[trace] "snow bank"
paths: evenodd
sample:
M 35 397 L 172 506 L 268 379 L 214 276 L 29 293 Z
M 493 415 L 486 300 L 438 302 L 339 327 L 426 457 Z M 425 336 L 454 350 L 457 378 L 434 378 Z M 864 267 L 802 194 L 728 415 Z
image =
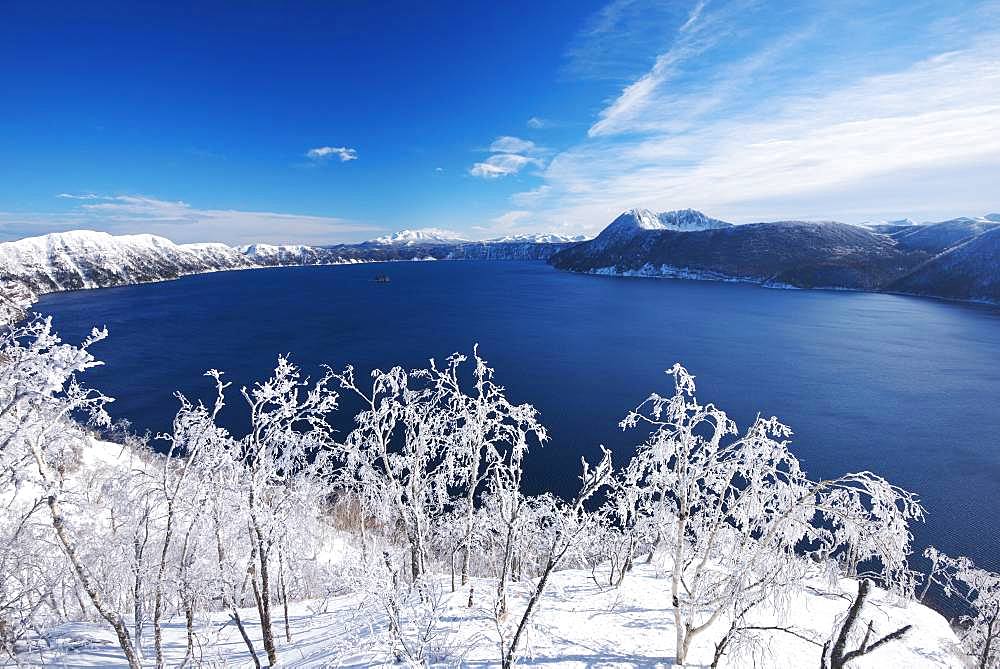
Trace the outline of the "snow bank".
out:
M 521 666 L 554 667 L 637 667 L 672 666 L 674 640 L 668 582 L 654 565 L 639 565 L 618 589 L 598 587 L 589 571 L 569 570 L 556 573 L 528 637 Z M 290 606 L 291 644 L 282 639 L 279 654 L 282 667 L 383 666 L 395 664 L 381 649 L 386 622 L 376 606 L 357 592 L 322 601 L 300 602 Z M 875 631 L 882 634 L 907 624 L 914 626 L 902 641 L 886 645 L 852 663 L 852 668 L 964 667 L 952 649 L 958 642 L 944 617 L 915 602 L 898 603 L 885 592 L 875 589 L 864 614 L 873 621 Z M 436 661 L 441 666 L 469 665 L 492 666 L 498 665 L 498 636 L 489 598 L 494 584 L 475 578 L 476 607 L 468 608 L 468 590 L 449 593 L 447 581 L 442 578 L 438 585 L 445 593 L 446 608 L 439 624 Z M 45 665 L 69 667 L 127 667 L 111 631 L 99 625 L 74 623 L 60 627 L 54 636 L 61 647 L 42 656 Z M 785 624 L 804 634 L 825 640 L 857 591 L 857 582 L 846 578 L 833 592 L 819 580 L 794 603 Z M 819 667 L 820 647 L 783 632 L 761 633 L 762 644 L 754 657 L 723 658 L 720 667 L 762 666 L 775 669 Z M 223 613 L 198 619 L 201 659 L 212 666 L 251 667 L 249 655 L 236 629 Z M 181 661 L 185 648 L 184 623 L 179 617 L 165 627 L 167 664 Z M 709 666 L 714 651 L 709 633 L 695 644 L 688 666 Z M 512 623 L 518 618 L 529 587 L 524 583 L 513 585 Z M 255 609 L 241 611 L 258 651 L 261 647 Z

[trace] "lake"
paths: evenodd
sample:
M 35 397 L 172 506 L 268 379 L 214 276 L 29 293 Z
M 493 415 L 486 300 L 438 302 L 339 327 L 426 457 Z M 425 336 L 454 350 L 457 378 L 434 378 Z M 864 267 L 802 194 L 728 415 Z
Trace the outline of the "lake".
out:
M 462 261 L 268 269 L 192 276 L 166 283 L 48 295 L 38 305 L 68 341 L 78 341 L 95 325 L 108 327 L 112 336 L 93 350 L 107 365 L 85 374 L 85 381 L 115 398 L 112 415 L 130 420 L 137 430 L 167 431 L 178 404 L 172 392 L 211 398 L 207 368 L 221 369 L 234 384 L 224 418 L 235 428 L 240 420 L 238 386 L 267 377 L 279 353 L 285 353 L 314 375 L 325 362 L 337 368 L 351 362 L 361 371 L 400 364 L 413 368 L 456 351 L 470 352 L 476 341 L 515 401 L 534 403 L 551 433 L 551 442 L 530 454 L 525 483 L 529 492 L 573 493 L 581 455 L 594 457 L 603 442 L 624 462 L 641 435 L 616 428 L 624 413 L 653 391 L 672 392 L 665 370 L 678 360 L 697 376 L 699 400 L 715 402 L 745 426 L 758 412 L 779 417 L 795 430 L 793 449 L 813 478 L 867 469 L 919 494 L 928 510 L 927 522 L 914 528 L 918 554 L 930 542 L 948 552 L 968 555 L 985 567 L 1000 571 L 1000 538 L 995 517 L 1000 482 L 1000 309 L 881 294 L 766 289 L 744 284 L 587 276 L 559 272 L 542 263 Z M 388 285 L 372 281 L 382 271 L 392 278 Z M 349 426 L 350 411 L 339 419 Z

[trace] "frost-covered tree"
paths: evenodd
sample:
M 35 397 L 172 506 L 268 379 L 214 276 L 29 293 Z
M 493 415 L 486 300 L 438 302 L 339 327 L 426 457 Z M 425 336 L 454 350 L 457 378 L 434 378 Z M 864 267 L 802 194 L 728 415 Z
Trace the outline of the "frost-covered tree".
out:
M 974 661 L 977 669 L 995 669 L 1000 666 L 1000 574 L 979 568 L 968 557 L 950 557 L 932 546 L 925 550 L 924 555 L 932 564 L 922 595 L 926 595 L 929 586 L 933 584 L 939 587 L 946 597 L 955 597 L 966 606 L 970 612 L 962 615 L 959 621 L 961 639 L 965 648 Z
M 602 460 L 593 467 L 582 457 L 581 487 L 575 498 L 570 503 L 557 503 L 553 514 L 550 518 L 551 526 L 549 534 L 551 539 L 542 558 L 542 569 L 530 593 L 525 607 L 509 640 L 504 638 L 502 621 L 498 620 L 498 629 L 501 633 L 502 666 L 507 669 L 515 665 L 519 655 L 521 642 L 538 608 L 552 573 L 557 570 L 571 551 L 588 532 L 593 522 L 592 515 L 587 512 L 585 504 L 602 489 L 613 475 L 611 452 L 602 446 Z
M 107 336 L 107 331 L 95 330 L 79 347 L 63 343 L 53 331 L 50 319 L 35 318 L 3 330 L 0 342 L 0 456 L 19 484 L 36 486 L 38 503 L 46 509 L 57 542 L 86 598 L 103 620 L 113 628 L 130 667 L 139 668 L 141 661 L 121 609 L 117 605 L 106 580 L 84 557 L 81 542 L 85 535 L 79 531 L 74 518 L 66 511 L 64 478 L 81 444 L 90 438 L 77 419 L 84 419 L 95 425 L 106 426 L 110 422 L 104 407 L 109 398 L 80 384 L 75 375 L 98 364 L 89 351 L 90 347 Z
M 473 392 L 465 393 L 460 378 L 461 365 L 468 359 L 464 355 L 456 354 L 449 357 L 445 368 L 439 369 L 432 359 L 428 374 L 442 400 L 441 409 L 453 414 L 452 431 L 449 447 L 455 466 L 454 485 L 462 491 L 463 528 L 461 584 L 467 584 L 473 543 L 473 515 L 479 496 L 488 485 L 490 492 L 507 501 L 512 491 L 519 491 L 523 458 L 533 437 L 540 445 L 548 438 L 545 429 L 539 422 L 535 408 L 529 404 L 514 405 L 506 396 L 505 389 L 493 381 L 494 371 L 480 355 L 477 344 L 473 350 Z
M 243 467 L 241 483 L 245 495 L 251 556 L 248 573 L 261 624 L 264 646 L 270 665 L 278 662 L 272 622 L 272 559 L 277 557 L 273 551 L 291 517 L 290 511 L 302 495 L 316 497 L 333 442 L 328 416 L 337 406 L 338 394 L 330 387 L 331 373 L 311 384 L 287 358 L 280 356 L 272 378 L 240 391 L 249 409 L 249 431 L 237 444 L 237 462 Z
M 654 527 L 669 562 L 671 603 L 676 634 L 677 664 L 685 664 L 692 641 L 722 619 L 739 614 L 741 604 L 766 601 L 778 607 L 786 600 L 774 595 L 798 582 L 803 570 L 791 568 L 805 556 L 823 564 L 835 560 L 849 573 L 862 564 L 878 570 L 882 583 L 900 592 L 908 592 L 914 583 L 907 562 L 911 539 L 908 522 L 922 517 L 923 511 L 916 498 L 869 471 L 817 482 L 807 477 L 789 447 L 790 429 L 775 418 L 759 417 L 743 434 L 722 409 L 696 400 L 694 377 L 678 364 L 667 371 L 675 383 L 672 396 L 652 395 L 622 420 L 622 429 L 647 428 L 650 434 L 621 473 L 613 502 L 621 519 L 646 520 Z
M 409 373 L 400 367 L 373 371 L 371 389 L 365 391 L 357 384 L 353 369 L 349 367 L 337 376 L 343 389 L 357 396 L 363 402 L 363 409 L 355 418 L 356 425 L 342 445 L 345 469 L 366 494 L 360 500 L 369 506 L 366 511 L 391 523 L 398 522 L 404 533 L 410 555 L 410 577 L 415 582 L 425 573 L 428 554 L 429 533 L 435 518 L 449 507 L 449 485 L 455 475 L 455 451 L 450 448 L 454 422 L 452 413 L 441 409 L 446 397 L 445 391 L 427 382 L 429 374 L 425 369 Z

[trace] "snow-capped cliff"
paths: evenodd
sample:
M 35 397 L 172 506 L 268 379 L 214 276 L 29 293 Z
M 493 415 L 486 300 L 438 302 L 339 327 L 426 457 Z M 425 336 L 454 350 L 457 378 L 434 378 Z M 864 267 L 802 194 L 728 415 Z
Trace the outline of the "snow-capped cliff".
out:
M 237 249 L 223 244 L 202 243 L 178 245 L 165 238 L 152 235 L 131 235 L 115 236 L 102 232 L 79 230 L 34 237 L 0 244 L 0 280 L 22 283 L 36 293 L 139 283 L 174 278 L 188 274 L 251 267 L 254 263 Z

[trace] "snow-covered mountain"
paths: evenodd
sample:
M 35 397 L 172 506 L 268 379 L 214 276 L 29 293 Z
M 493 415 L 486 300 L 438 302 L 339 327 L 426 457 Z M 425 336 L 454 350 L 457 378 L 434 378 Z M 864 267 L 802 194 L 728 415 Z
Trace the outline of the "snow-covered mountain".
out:
M 538 233 L 532 234 L 525 233 L 504 236 L 485 240 L 484 243 L 534 243 L 538 244 L 561 243 L 570 243 L 584 241 L 589 238 L 585 235 L 565 235 L 554 233 Z
M 961 217 L 945 221 L 912 226 L 896 231 L 890 234 L 902 248 L 922 250 L 932 254 L 942 253 L 948 249 L 965 242 L 987 231 L 1000 227 L 1000 223 L 992 221 L 985 217 Z
M 79 230 L 34 237 L 0 244 L 0 280 L 18 282 L 38 293 L 139 283 L 174 278 L 188 274 L 253 267 L 253 261 L 238 249 L 222 244 L 203 243 L 178 245 L 165 238 L 152 235 L 130 235 L 114 236 L 104 232 Z
M 994 224 L 979 234 L 965 238 L 918 266 L 908 274 L 892 284 L 889 288 L 894 291 L 964 300 L 1000 303 L 1000 224 Z
M 806 287 L 830 287 L 866 290 L 896 290 L 963 299 L 1000 301 L 995 269 L 1000 265 L 992 232 L 1000 229 L 1000 214 L 957 218 L 937 223 L 915 224 L 907 220 L 861 226 L 789 221 L 734 226 L 690 209 L 660 213 L 635 208 L 620 215 L 594 239 L 553 234 L 511 235 L 477 242 L 464 240 L 454 233 L 432 228 L 404 231 L 368 242 L 325 246 L 255 244 L 237 247 L 214 243 L 179 244 L 155 235 L 117 235 L 83 230 L 57 233 L 0 244 L 0 293 L 17 296 L 17 304 L 43 293 L 159 281 L 197 273 L 278 266 L 323 265 L 408 260 L 548 260 L 558 268 L 585 272 L 722 278 Z M 984 242 L 926 268 L 923 263 L 982 237 Z M 960 272 L 968 289 L 956 287 L 947 272 Z M 920 268 L 921 279 L 903 279 Z
M 770 285 L 900 291 L 964 299 L 1000 301 L 995 268 L 1000 266 L 1000 258 L 993 234 L 1000 226 L 989 217 L 958 218 L 938 223 L 918 224 L 906 220 L 856 226 L 833 222 L 784 221 L 733 226 L 688 210 L 659 215 L 642 209 L 622 213 L 593 240 L 576 244 L 551 256 L 550 262 L 557 268 L 591 273 L 746 281 Z M 936 256 L 941 260 L 924 264 Z M 960 273 L 961 285 L 954 285 Z
M 39 294 L 68 290 L 126 285 L 171 279 L 186 275 L 217 271 L 281 266 L 326 265 L 372 262 L 435 259 L 543 260 L 571 244 L 556 236 L 546 235 L 517 240 L 504 238 L 485 242 L 467 242 L 454 236 L 442 237 L 439 230 L 406 231 L 390 236 L 396 242 L 351 244 L 328 246 L 254 244 L 236 247 L 213 243 L 176 244 L 168 239 L 153 235 L 113 235 L 103 232 L 78 230 L 0 243 L 0 283 L 3 295 L 18 296 L 17 304 L 33 301 Z
M 414 230 L 404 230 L 363 242 L 363 244 L 380 246 L 395 245 L 404 245 L 408 246 L 423 245 L 458 244 L 470 241 L 457 232 L 436 228 L 423 228 Z
M 733 225 L 729 223 L 708 217 L 700 212 L 690 209 L 659 213 L 655 213 L 647 209 L 631 209 L 621 214 L 613 221 L 594 239 L 587 243 L 595 249 L 605 249 L 639 240 L 650 240 L 663 231 L 688 232 L 727 228 Z
M 425 228 L 414 230 L 404 230 L 363 242 L 361 246 L 417 246 L 458 245 L 470 243 L 481 244 L 503 244 L 520 243 L 543 244 L 566 243 L 576 242 L 585 240 L 587 236 L 581 235 L 572 236 L 553 233 L 528 233 L 508 235 L 479 241 L 473 241 L 457 232 L 435 228 Z
M 711 218 L 700 212 L 692 209 L 684 209 L 659 213 L 655 215 L 663 229 L 685 232 L 727 228 L 733 225 L 717 219 Z

